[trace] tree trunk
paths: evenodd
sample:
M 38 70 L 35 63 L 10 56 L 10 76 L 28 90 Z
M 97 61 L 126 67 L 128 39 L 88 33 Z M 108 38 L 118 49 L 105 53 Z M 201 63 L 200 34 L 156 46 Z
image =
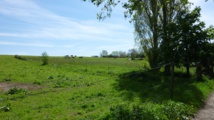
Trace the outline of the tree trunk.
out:
M 197 62 L 196 72 L 197 76 L 197 80 L 200 81 L 202 80 L 202 67 L 200 61 L 198 64 Z
M 162 0 L 163 10 L 162 8 L 163 12 L 163 30 L 164 34 L 163 39 L 163 46 L 166 47 L 168 43 L 167 32 L 167 9 L 166 2 Z M 170 75 L 170 66 L 165 66 L 164 69 L 164 74 L 166 75 Z M 169 57 L 168 59 L 169 55 L 168 57 L 167 54 L 168 50 L 164 50 L 164 55 L 166 64 L 168 61 L 169 63 Z
M 209 77 L 213 77 L 213 68 L 211 63 L 211 59 L 208 55 L 207 60 L 207 64 L 205 70 L 206 73 Z
M 151 53 L 152 51 L 152 63 L 150 64 L 152 68 L 157 67 L 158 65 L 158 54 L 159 56 L 158 51 L 158 4 L 156 0 L 152 0 L 151 3 L 151 8 L 152 6 L 151 10 L 152 10 L 150 25 L 151 23 L 151 28 L 153 36 L 153 47 Z M 157 71 L 159 70 L 158 68 Z
M 168 65 L 164 67 L 164 74 L 166 75 L 170 75 L 170 66 Z
M 189 71 L 190 67 L 189 57 L 187 57 L 186 60 L 186 76 L 189 77 L 190 77 L 190 69 Z

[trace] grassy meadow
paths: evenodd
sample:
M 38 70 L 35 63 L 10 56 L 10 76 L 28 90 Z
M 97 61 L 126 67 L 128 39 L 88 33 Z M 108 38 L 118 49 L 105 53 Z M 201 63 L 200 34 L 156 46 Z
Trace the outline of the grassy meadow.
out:
M 147 60 L 137 60 L 131 61 L 126 58 L 73 58 L 67 59 L 63 57 L 49 57 L 49 65 L 42 66 L 41 57 L 31 56 L 24 56 L 25 60 L 16 59 L 14 56 L 0 56 L 0 84 L 2 88 L 0 86 L 0 120 L 20 120 L 18 119 L 26 120 L 36 119 L 49 120 L 55 119 L 70 120 L 83 120 L 106 119 L 128 119 L 130 118 L 125 118 L 128 114 L 131 119 L 161 119 L 165 120 L 178 119 L 188 119 L 188 116 L 192 116 L 201 106 L 207 97 L 214 89 L 214 80 L 211 80 L 205 76 L 203 77 L 203 81 L 196 81 L 194 75 L 195 69 L 191 67 L 191 78 L 184 77 L 185 69 L 183 68 L 175 68 L 174 95 L 173 100 L 170 100 L 169 86 L 171 77 L 164 76 L 162 68 L 159 72 L 150 71 Z

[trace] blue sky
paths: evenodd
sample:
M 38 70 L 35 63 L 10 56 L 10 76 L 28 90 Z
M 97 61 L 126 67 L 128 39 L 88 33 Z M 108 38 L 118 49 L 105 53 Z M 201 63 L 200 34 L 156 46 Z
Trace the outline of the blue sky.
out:
M 115 8 L 112 14 L 111 18 L 105 19 L 104 21 L 100 21 L 96 19 L 96 15 L 101 9 L 88 2 L 82 2 L 82 0 L 1 0 L 0 5 L 0 54 L 8 54 L 15 55 L 13 54 L 26 55 L 41 55 L 42 52 L 45 51 L 51 56 L 58 56 L 71 55 L 86 56 L 99 55 L 102 50 L 106 50 L 110 53 L 113 51 L 129 51 L 127 50 L 135 47 L 134 38 L 134 30 L 132 24 L 130 24 L 128 19 L 124 19 L 123 15 L 124 9 L 119 6 Z M 200 5 L 202 8 L 202 16 L 201 20 L 205 22 L 208 26 L 214 23 L 214 2 L 211 0 L 208 2 L 203 2 L 206 0 L 189 0 L 195 3 L 196 6 Z

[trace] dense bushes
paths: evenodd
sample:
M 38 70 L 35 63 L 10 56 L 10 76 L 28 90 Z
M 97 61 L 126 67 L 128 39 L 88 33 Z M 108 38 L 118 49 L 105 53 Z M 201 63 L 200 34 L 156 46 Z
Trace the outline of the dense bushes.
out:
M 167 119 L 172 120 L 186 120 L 190 119 L 188 117 L 193 115 L 194 111 L 194 110 L 193 106 L 184 104 L 182 103 L 171 101 L 167 102 L 166 101 L 163 105 L 161 110 L 166 117 Z
M 143 107 L 137 106 L 133 106 L 132 109 L 129 109 L 129 107 L 125 105 L 119 105 L 115 107 L 110 108 L 110 114 L 106 115 L 103 119 L 104 120 L 188 120 L 190 115 L 191 116 L 194 112 L 194 110 L 192 106 L 186 105 L 182 103 L 172 101 L 169 101 L 165 102 L 160 105 L 154 105 L 154 104 L 151 106 L 147 105 Z
M 117 106 L 112 108 L 110 108 L 110 114 L 108 115 L 104 118 L 102 119 L 105 120 L 110 120 L 108 119 L 113 120 L 154 120 L 154 116 L 147 110 L 138 106 L 133 106 L 132 110 L 129 110 L 129 107 L 125 105 L 124 106 L 120 105 Z
M 22 57 L 22 56 L 17 55 L 13 56 L 17 59 L 23 60 L 27 60 L 27 59 Z

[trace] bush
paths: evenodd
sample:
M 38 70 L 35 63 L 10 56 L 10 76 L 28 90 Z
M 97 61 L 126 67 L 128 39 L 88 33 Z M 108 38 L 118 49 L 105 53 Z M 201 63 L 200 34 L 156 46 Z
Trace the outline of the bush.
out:
M 43 64 L 41 65 L 47 65 L 48 63 L 48 56 L 47 52 L 43 52 L 42 55 L 42 60 Z
M 118 105 L 118 106 L 110 108 L 110 113 L 104 120 L 110 119 L 111 120 L 129 120 L 130 118 L 130 112 L 127 106 Z
M 5 94 L 11 94 L 11 95 L 20 93 L 25 92 L 27 91 L 21 88 L 14 87 L 10 89 L 9 89 L 7 93 Z
M 65 55 L 64 57 L 65 59 L 69 59 L 71 57 L 69 55 Z
M 18 55 L 13 56 L 17 59 L 22 60 L 27 60 L 27 59 L 22 57 Z
M 110 114 L 109 114 L 102 119 L 105 120 L 155 120 L 155 118 L 151 112 L 143 108 L 141 108 L 138 106 L 132 106 L 134 107 L 130 110 L 128 106 L 125 105 L 121 106 L 123 105 L 118 105 L 118 106 L 110 108 Z
M 125 105 L 119 105 L 115 107 L 110 108 L 110 114 L 107 115 L 102 118 L 104 120 L 157 120 L 161 119 L 166 120 L 189 120 L 189 117 L 193 115 L 194 111 L 194 108 L 191 106 L 183 103 L 171 101 L 167 101 L 162 104 L 157 106 L 144 106 L 146 107 L 133 106 L 132 109 L 129 109 L 129 107 Z
M 194 111 L 194 108 L 191 106 L 185 105 L 185 104 L 172 101 L 168 101 L 165 103 L 163 103 L 163 106 L 162 111 L 164 115 L 166 115 L 169 120 L 178 120 L 176 119 L 183 120 L 189 120 L 189 118 L 188 117 L 193 115 Z
M 11 110 L 11 106 L 12 105 L 8 104 L 2 107 L 0 107 L 0 111 L 1 110 L 5 112 L 7 112 Z
M 34 81 L 33 84 L 41 85 L 41 82 L 37 81 Z

